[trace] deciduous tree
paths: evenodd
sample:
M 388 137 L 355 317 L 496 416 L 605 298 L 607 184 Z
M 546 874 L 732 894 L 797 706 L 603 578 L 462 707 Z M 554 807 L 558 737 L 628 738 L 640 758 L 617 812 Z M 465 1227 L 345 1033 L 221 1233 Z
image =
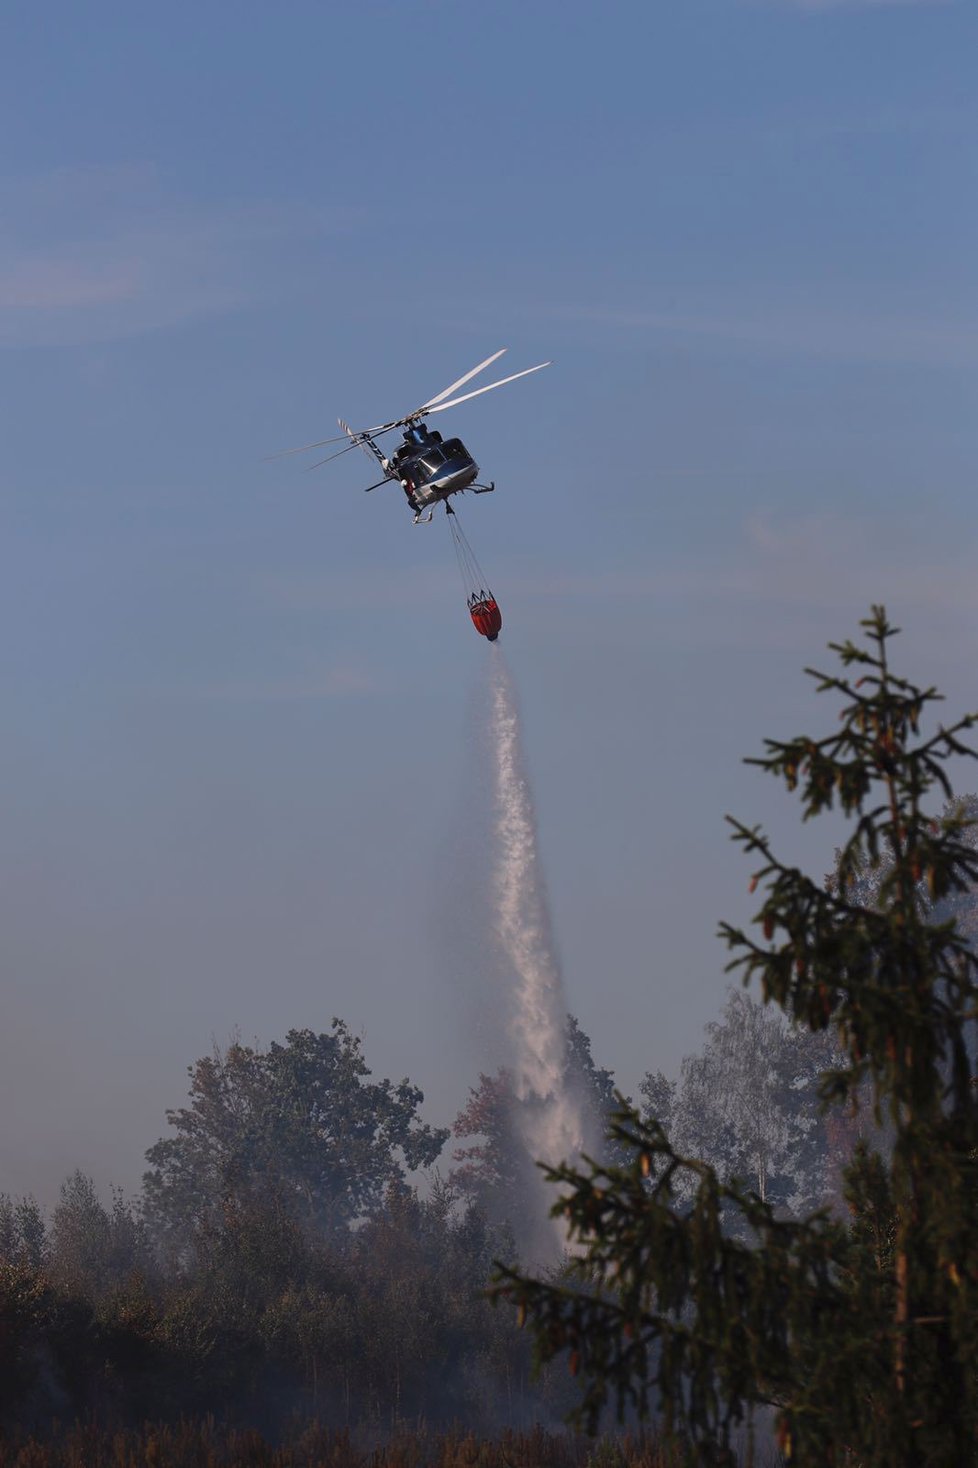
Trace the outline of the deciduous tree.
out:
M 819 1094 L 820 1074 L 843 1061 L 830 1031 L 817 1032 L 789 1023 L 780 1011 L 761 1004 L 739 989 L 730 991 L 720 1020 L 708 1024 L 704 1049 L 683 1059 L 679 1086 L 670 1085 L 661 1075 L 647 1075 L 640 1088 L 645 1100 L 643 1115 L 659 1120 L 678 1149 L 710 1164 L 724 1182 L 737 1176 L 752 1186 L 762 1199 L 798 1214 L 820 1206 L 828 1196 L 828 1151 Z
M 334 1019 L 331 1032 L 318 1034 L 308 1029 L 289 1031 L 284 1044 L 274 1043 L 266 1050 L 236 1043 L 199 1060 L 190 1070 L 190 1105 L 166 1113 L 175 1135 L 158 1141 L 146 1154 L 151 1168 L 143 1177 L 148 1215 L 160 1236 L 178 1250 L 187 1248 L 199 1227 L 218 1218 L 227 1201 L 250 1208 L 256 1199 L 270 1199 L 304 1226 L 322 1231 L 340 1231 L 378 1206 L 389 1183 L 409 1170 L 433 1164 L 449 1132 L 426 1125 L 417 1115 L 424 1093 L 410 1082 L 372 1081 L 359 1041 L 342 1021 Z

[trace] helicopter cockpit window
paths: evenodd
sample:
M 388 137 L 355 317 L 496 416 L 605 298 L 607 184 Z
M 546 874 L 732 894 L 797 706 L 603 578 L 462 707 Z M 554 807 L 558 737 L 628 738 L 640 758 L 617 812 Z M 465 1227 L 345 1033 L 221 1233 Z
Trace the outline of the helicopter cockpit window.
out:
M 425 470 L 430 473 L 435 473 L 442 467 L 445 462 L 445 455 L 440 448 L 427 448 L 421 459 L 421 462 Z
M 460 456 L 466 456 L 466 451 L 460 439 L 456 438 L 452 438 L 444 442 L 443 448 L 446 458 L 454 458 Z

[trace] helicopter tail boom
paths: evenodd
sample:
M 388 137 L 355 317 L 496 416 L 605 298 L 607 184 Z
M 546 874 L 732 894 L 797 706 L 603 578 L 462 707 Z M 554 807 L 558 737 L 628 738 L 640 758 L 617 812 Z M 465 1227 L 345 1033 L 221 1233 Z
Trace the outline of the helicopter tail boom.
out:
M 354 432 L 344 420 L 338 419 L 339 425 L 351 441 L 351 446 L 361 446 L 367 454 L 378 462 L 386 473 L 388 468 L 388 460 L 377 447 L 367 432 Z

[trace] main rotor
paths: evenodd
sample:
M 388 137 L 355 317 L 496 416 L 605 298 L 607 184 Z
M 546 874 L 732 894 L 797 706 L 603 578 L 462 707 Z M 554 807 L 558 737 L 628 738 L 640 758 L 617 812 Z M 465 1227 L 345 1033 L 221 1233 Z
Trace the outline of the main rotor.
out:
M 499 359 L 507 351 L 504 347 L 490 356 L 410 413 L 378 425 L 361 430 L 351 430 L 339 419 L 340 426 L 344 429 L 343 434 L 286 450 L 270 457 L 275 458 L 308 451 L 348 439 L 343 448 L 310 466 L 313 469 L 331 461 L 358 446 L 370 444 L 376 438 L 401 427 L 419 424 L 432 413 L 444 411 L 463 402 L 538 371 L 552 364 L 547 361 L 477 388 L 456 397 L 451 396 Z

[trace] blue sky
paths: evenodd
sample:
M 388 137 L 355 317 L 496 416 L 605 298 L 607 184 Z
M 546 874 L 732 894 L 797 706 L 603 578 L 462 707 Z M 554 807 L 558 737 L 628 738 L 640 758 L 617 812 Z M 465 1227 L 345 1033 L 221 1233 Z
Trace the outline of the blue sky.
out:
M 627 1088 L 650 1066 L 673 1071 L 724 997 L 717 919 L 747 917 L 746 871 L 724 835 L 723 811 L 765 820 L 786 847 L 825 870 L 835 833 L 797 828 L 793 807 L 739 763 L 767 736 L 827 722 L 799 671 L 881 599 L 905 627 L 905 666 L 944 685 L 955 708 L 975 704 L 975 393 L 978 353 L 977 10 L 968 0 L 470 4 L 462 0 L 143 6 L 7 5 L 0 27 L 3 216 L 0 222 L 0 479 L 4 812 L 0 835 L 4 1023 L 0 1040 L 0 1189 L 50 1194 L 70 1166 L 130 1186 L 184 1086 L 185 1065 L 233 1031 L 267 1040 L 339 1014 L 361 1033 L 374 1070 L 421 1082 L 432 1120 L 449 1121 L 488 1055 L 468 1023 L 480 962 L 458 946 L 479 880 L 480 699 L 487 652 L 466 621 L 445 524 L 415 530 L 394 489 L 363 498 L 369 466 L 353 455 L 310 475 L 296 459 L 262 462 L 272 451 L 409 409 L 502 345 L 512 370 L 552 356 L 554 367 L 450 415 L 499 492 L 459 509 L 504 610 L 506 653 L 518 682 L 570 1005 Z

